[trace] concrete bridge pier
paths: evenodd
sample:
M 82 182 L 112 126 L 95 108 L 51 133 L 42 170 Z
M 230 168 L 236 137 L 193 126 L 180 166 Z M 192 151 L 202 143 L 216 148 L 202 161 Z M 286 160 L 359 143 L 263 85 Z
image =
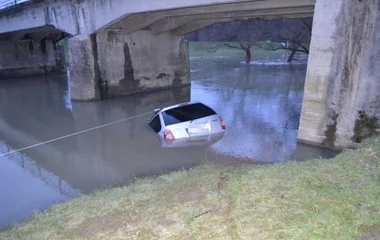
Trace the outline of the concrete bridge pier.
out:
M 16 39 L 18 40 L 11 39 L 7 40 L 3 39 L 0 42 L 0 79 L 7 79 L 17 77 L 25 77 L 56 73 L 61 71 L 59 64 L 57 64 L 57 58 L 54 43 L 52 39 L 43 39 L 39 40 L 29 39 Z
M 88 35 L 77 35 L 68 40 L 69 54 L 69 69 L 72 99 L 77 100 L 91 100 L 125 95 L 133 93 L 183 86 L 189 84 L 189 70 L 188 47 L 183 37 L 167 32 L 157 35 L 153 34 L 150 30 L 142 30 L 128 34 L 124 33 L 122 29 L 105 29 L 96 34 Z
M 316 0 L 314 22 L 305 87 L 304 98 L 299 131 L 299 139 L 302 141 L 327 147 L 336 148 L 355 146 L 365 138 L 375 134 L 380 126 L 380 40 L 380 1 L 376 0 L 359 1 L 355 0 Z

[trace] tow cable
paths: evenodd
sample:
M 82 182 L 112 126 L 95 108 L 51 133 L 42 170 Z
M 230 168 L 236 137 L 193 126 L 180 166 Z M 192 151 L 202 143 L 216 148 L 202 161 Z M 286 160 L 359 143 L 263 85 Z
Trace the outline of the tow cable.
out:
M 53 142 L 67 138 L 78 135 L 84 133 L 101 128 L 119 123 L 125 121 L 127 121 L 133 119 L 152 113 L 153 112 L 148 112 L 140 114 L 134 116 L 122 119 L 105 124 L 95 127 L 87 129 L 73 133 L 56 138 L 46 141 L 42 142 L 15 150 L 5 153 L 0 153 L 0 157 L 3 157 L 9 155 L 29 149 L 36 147 Z

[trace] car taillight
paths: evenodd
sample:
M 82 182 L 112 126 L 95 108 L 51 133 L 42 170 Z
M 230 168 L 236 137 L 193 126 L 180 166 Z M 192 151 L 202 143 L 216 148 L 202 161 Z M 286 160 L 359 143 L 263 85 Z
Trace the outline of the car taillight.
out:
M 171 141 L 175 140 L 175 138 L 172 132 L 170 131 L 172 130 L 166 129 L 164 132 L 164 139 L 167 140 L 171 140 Z
M 226 124 L 225 126 L 224 121 L 222 117 L 219 117 L 220 123 L 223 130 L 227 129 L 226 128 Z

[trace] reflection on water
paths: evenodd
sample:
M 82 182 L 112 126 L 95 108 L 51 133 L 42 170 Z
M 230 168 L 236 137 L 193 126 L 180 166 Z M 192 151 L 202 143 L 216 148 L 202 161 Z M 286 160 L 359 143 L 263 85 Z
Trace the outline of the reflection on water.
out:
M 192 61 L 192 83 L 190 88 L 186 88 L 95 102 L 71 102 L 66 77 L 8 80 L 0 82 L 0 154 L 121 119 L 149 112 L 156 108 L 191 100 L 201 101 L 213 107 L 224 119 L 227 126 L 227 131 L 224 137 L 211 146 L 194 146 L 186 148 L 163 148 L 155 133 L 149 128 L 147 121 L 152 115 L 147 115 L 26 150 L 22 152 L 0 157 L 0 225 L 23 219 L 35 209 L 45 209 L 52 203 L 70 198 L 93 190 L 121 183 L 139 177 L 159 174 L 178 169 L 187 168 L 207 161 L 232 162 L 248 161 L 261 163 L 270 162 L 281 162 L 291 159 L 303 160 L 315 156 L 331 156 L 335 153 L 309 146 L 297 145 L 297 132 L 302 100 L 306 65 L 272 66 L 245 65 L 226 59 Z
M 232 61 L 219 61 L 214 62 L 204 61 L 192 62 L 192 100 L 201 100 L 215 109 L 222 115 L 228 128 L 226 135 L 223 139 L 211 147 L 212 150 L 223 156 L 237 157 L 257 162 L 280 162 L 290 159 L 303 160 L 297 150 L 297 138 L 299 121 L 303 95 L 304 81 L 306 70 L 306 64 L 268 66 L 240 64 Z M 332 154 L 325 150 L 310 147 L 310 156 L 324 156 Z

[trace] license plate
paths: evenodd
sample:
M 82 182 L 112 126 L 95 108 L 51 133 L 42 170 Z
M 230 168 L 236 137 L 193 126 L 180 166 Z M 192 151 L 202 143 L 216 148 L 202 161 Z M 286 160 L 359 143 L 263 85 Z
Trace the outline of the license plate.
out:
M 191 138 L 190 137 L 189 142 L 200 142 L 205 141 L 208 139 L 205 137 L 201 138 Z
M 204 123 L 206 124 L 201 124 L 193 125 L 187 129 L 189 134 L 194 134 L 201 133 L 210 132 L 210 123 Z

